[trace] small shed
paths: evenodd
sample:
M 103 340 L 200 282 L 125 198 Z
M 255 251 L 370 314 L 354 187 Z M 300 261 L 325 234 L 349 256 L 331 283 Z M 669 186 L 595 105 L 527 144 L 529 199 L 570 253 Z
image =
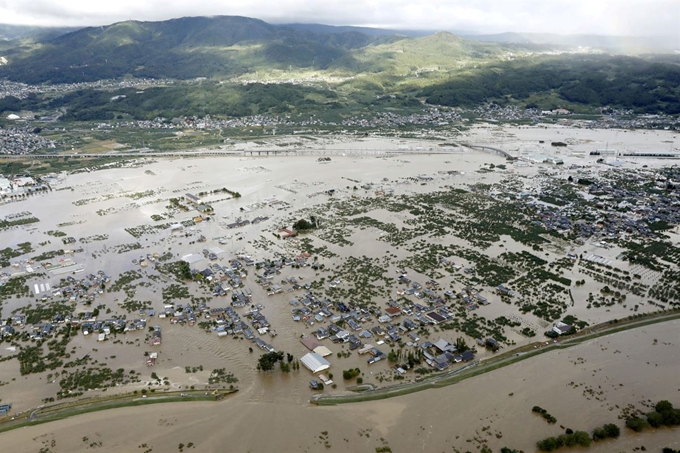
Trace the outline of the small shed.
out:
M 318 354 L 323 357 L 327 356 L 332 355 L 332 351 L 325 346 L 322 345 L 315 348 L 314 348 L 313 352 Z

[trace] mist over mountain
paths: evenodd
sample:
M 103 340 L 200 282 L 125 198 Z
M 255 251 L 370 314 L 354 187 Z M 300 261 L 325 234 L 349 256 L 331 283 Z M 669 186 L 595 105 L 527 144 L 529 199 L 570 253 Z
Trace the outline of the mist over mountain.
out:
M 56 37 L 79 29 L 79 27 L 42 27 L 34 26 L 0 24 L 0 41 L 5 40 L 13 40 L 25 38 L 44 39 L 51 39 Z
M 510 32 L 497 34 L 463 34 L 466 39 L 489 42 L 527 44 L 548 44 L 572 47 L 588 47 L 616 53 L 634 54 L 671 52 L 680 49 L 680 42 L 678 38 L 673 36 L 636 37 L 630 36 L 613 36 L 586 34 L 566 35 L 543 33 L 515 33 Z

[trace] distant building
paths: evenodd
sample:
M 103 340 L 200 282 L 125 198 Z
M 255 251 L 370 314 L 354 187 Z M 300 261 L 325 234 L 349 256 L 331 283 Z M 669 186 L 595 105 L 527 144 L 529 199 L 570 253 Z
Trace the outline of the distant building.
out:
M 558 322 L 558 323 L 554 325 L 552 330 L 559 335 L 564 335 L 569 333 L 573 328 L 573 326 L 562 322 Z
M 190 202 L 194 204 L 199 205 L 202 203 L 201 199 L 195 195 L 194 195 L 190 193 L 186 193 L 185 196 L 186 201 Z

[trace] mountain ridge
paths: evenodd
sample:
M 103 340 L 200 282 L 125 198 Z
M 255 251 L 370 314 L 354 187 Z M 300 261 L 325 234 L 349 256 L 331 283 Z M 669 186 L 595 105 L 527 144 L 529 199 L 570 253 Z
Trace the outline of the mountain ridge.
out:
M 135 90 L 120 92 L 125 100 L 112 103 L 110 93 L 92 88 L 56 101 L 45 95 L 26 100 L 10 96 L 0 100 L 0 111 L 45 110 L 77 105 L 77 119 L 106 119 L 115 116 L 145 118 L 151 113 L 162 116 L 197 113 L 226 115 L 224 105 L 231 115 L 316 111 L 322 113 L 332 110 L 345 117 L 382 103 L 385 109 L 415 109 L 422 102 L 451 106 L 472 106 L 490 102 L 548 108 L 565 105 L 576 109 L 609 105 L 648 113 L 659 112 L 680 113 L 680 55 L 652 55 L 641 58 L 572 51 L 563 46 L 535 43 L 503 43 L 474 41 L 446 31 L 415 37 L 396 34 L 364 33 L 361 29 L 324 26 L 302 29 L 239 16 L 182 17 L 162 22 L 124 21 L 106 26 L 88 27 L 43 40 L 24 41 L 12 49 L 0 46 L 8 63 L 0 66 L 0 78 L 32 84 L 86 82 L 127 77 L 184 80 L 201 79 L 201 83 L 144 90 L 141 97 Z M 237 87 L 260 82 L 263 86 Z M 525 38 L 513 35 L 508 40 Z
M 282 68 L 293 65 L 300 67 L 325 66 L 344 55 L 350 49 L 388 40 L 387 36 L 377 37 L 350 31 L 330 34 L 322 34 L 306 31 L 298 31 L 282 26 L 272 25 L 258 19 L 235 16 L 217 16 L 213 17 L 188 17 L 159 22 L 126 21 L 104 26 L 80 29 L 40 43 L 27 51 L 23 49 L 9 50 L 6 54 L 9 64 L 0 69 L 0 77 L 30 83 L 87 81 L 131 75 L 141 77 L 166 77 L 183 79 L 201 76 L 236 76 L 248 71 L 250 66 L 260 63 Z

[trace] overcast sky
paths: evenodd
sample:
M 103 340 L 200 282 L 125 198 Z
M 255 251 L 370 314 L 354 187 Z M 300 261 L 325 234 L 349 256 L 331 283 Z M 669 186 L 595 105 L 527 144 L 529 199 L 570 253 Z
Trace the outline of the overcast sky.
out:
M 543 32 L 567 34 L 582 33 L 610 35 L 680 35 L 680 0 L 0 0 L 0 23 L 57 26 L 103 25 L 130 19 L 141 20 L 162 20 L 185 16 L 214 15 L 239 15 L 257 18 L 273 23 L 315 23 L 423 30 L 463 30 L 482 33 L 515 32 Z

